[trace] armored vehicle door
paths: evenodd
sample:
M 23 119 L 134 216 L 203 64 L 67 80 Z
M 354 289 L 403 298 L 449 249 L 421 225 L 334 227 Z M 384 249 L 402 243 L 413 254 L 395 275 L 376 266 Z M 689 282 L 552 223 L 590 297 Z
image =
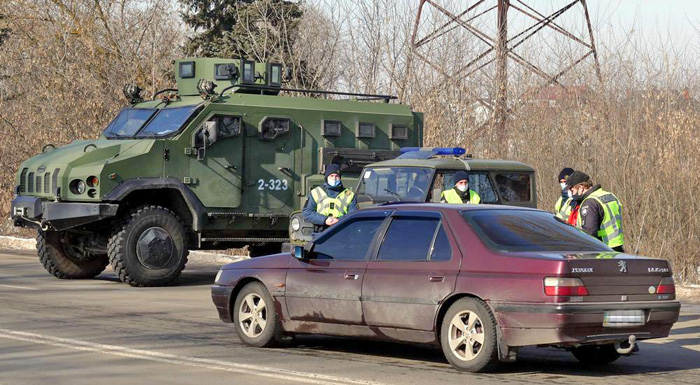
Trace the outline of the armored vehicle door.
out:
M 296 183 L 300 180 L 298 174 L 294 171 L 299 169 L 296 164 L 295 150 L 299 147 L 299 128 L 290 116 L 263 114 L 257 114 L 252 117 L 251 122 L 258 122 L 256 127 L 247 127 L 245 138 L 245 177 L 246 183 L 244 196 L 246 207 L 249 212 L 270 212 L 283 207 L 289 207 L 289 213 L 293 209 Z
M 194 131 L 193 144 L 193 152 L 190 162 L 190 178 L 185 178 L 185 183 L 189 184 L 192 190 L 198 197 L 205 207 L 235 208 L 240 206 L 243 187 L 243 146 L 244 142 L 242 132 L 243 122 L 242 115 L 228 112 L 212 112 L 201 126 Z

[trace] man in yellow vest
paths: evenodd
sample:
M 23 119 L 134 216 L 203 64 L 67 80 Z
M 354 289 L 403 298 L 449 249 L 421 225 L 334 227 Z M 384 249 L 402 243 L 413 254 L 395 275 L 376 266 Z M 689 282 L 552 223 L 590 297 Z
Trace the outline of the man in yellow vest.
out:
M 469 189 L 469 180 L 468 182 L 469 174 L 465 171 L 459 171 L 455 173 L 453 180 L 454 182 L 454 188 L 442 192 L 441 197 L 441 203 L 460 204 L 479 204 L 481 199 L 479 195 L 474 191 Z
M 573 169 L 568 167 L 561 170 L 559 174 L 559 179 L 561 190 L 561 194 L 556 203 L 555 204 L 555 213 L 557 217 L 561 219 L 565 222 L 567 222 L 572 210 L 572 204 L 571 194 L 569 190 L 566 186 L 567 179 L 574 171 Z
M 572 199 L 581 202 L 576 226 L 586 233 L 600 240 L 616 251 L 623 252 L 624 238 L 622 223 L 622 206 L 615 195 L 602 189 L 600 185 L 593 185 L 589 176 L 582 172 L 576 170 L 567 180 L 567 187 L 572 193 Z
M 303 212 L 305 220 L 316 225 L 317 230 L 322 230 L 337 223 L 341 217 L 357 210 L 357 202 L 355 198 L 355 194 L 350 190 L 343 187 L 341 180 L 341 173 L 339 164 L 330 164 L 326 166 L 325 175 L 325 183 L 321 186 L 314 188 L 307 199 Z

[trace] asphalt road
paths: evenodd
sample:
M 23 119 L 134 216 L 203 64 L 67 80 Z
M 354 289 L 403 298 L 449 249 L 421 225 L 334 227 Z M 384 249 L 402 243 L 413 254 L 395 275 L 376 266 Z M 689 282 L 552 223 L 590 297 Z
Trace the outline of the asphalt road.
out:
M 244 346 L 237 338 L 232 325 L 220 322 L 210 299 L 209 288 L 218 266 L 192 265 L 184 272 L 178 287 L 136 289 L 118 282 L 110 269 L 94 280 L 68 281 L 55 279 L 46 273 L 35 256 L 28 253 L 0 252 L 0 384 L 195 384 L 281 384 L 300 383 L 323 384 L 511 384 L 515 383 L 580 384 L 700 384 L 700 305 L 684 304 L 681 317 L 669 338 L 641 344 L 638 355 L 622 358 L 604 369 L 588 369 L 580 366 L 568 352 L 551 349 L 530 348 L 522 350 L 516 363 L 505 365 L 500 373 L 482 374 L 459 373 L 451 368 L 438 350 L 424 347 L 323 337 L 301 337 L 297 346 L 278 349 L 257 349 Z

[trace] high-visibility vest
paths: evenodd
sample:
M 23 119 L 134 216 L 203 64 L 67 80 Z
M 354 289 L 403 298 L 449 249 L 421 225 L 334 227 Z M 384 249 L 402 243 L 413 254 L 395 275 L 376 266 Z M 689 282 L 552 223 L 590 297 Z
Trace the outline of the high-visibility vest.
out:
M 561 219 L 567 223 L 570 215 L 571 215 L 572 209 L 571 204 L 572 198 L 568 197 L 566 201 L 562 203 L 563 198 L 560 196 L 555 205 L 555 212 L 556 212 L 555 216 Z
M 339 218 L 347 214 L 350 204 L 354 198 L 354 193 L 350 190 L 346 189 L 342 191 L 334 198 L 330 197 L 323 187 L 317 187 L 311 191 L 311 195 L 316 203 L 316 211 L 322 215 Z
M 600 189 L 592 193 L 581 202 L 581 207 L 583 207 L 585 202 L 590 199 L 595 199 L 601 206 L 604 212 L 604 216 L 597 234 L 600 239 L 611 248 L 624 245 L 624 236 L 622 226 L 622 205 L 614 194 Z M 577 222 L 577 227 L 582 228 L 582 216 L 580 213 Z
M 462 203 L 479 204 L 480 202 L 480 197 L 474 190 L 469 190 L 469 202 L 463 202 L 461 197 L 455 189 L 448 189 L 450 190 L 443 191 L 441 195 L 441 199 L 444 198 L 447 203 L 454 204 L 464 204 Z

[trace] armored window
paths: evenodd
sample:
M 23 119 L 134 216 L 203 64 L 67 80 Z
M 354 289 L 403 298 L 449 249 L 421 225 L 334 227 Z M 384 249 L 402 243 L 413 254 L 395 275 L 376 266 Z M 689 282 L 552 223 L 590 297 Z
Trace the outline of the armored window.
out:
M 27 180 L 28 184 L 28 186 L 27 191 L 31 193 L 32 192 L 34 192 L 34 174 L 33 172 L 29 173 Z
M 220 115 L 215 117 L 218 121 L 219 131 L 219 138 L 225 138 L 240 135 L 242 131 L 242 117 L 238 116 Z
M 233 64 L 228 64 L 224 63 L 222 64 L 215 64 L 214 66 L 215 72 L 214 76 L 215 80 L 230 80 L 237 77 L 237 67 Z
M 408 127 L 404 125 L 401 125 L 391 124 L 390 137 L 390 139 L 407 139 L 408 137 Z
M 342 125 L 340 121 L 328 120 L 322 120 L 322 136 L 341 136 L 341 131 Z
M 243 60 L 241 62 L 242 73 L 242 77 L 241 82 L 247 84 L 251 84 L 255 83 L 255 62 L 251 61 Z
M 27 191 L 27 175 L 28 169 L 26 168 L 24 168 L 21 173 L 20 176 L 20 192 L 22 193 Z
M 181 78 L 194 78 L 195 76 L 195 62 L 191 61 L 187 61 L 189 62 L 180 62 L 179 65 L 179 74 Z
M 282 66 L 279 64 L 268 64 L 268 82 L 270 86 L 278 87 L 281 86 L 282 80 Z
M 359 122 L 357 126 L 356 136 L 359 138 L 374 138 L 375 136 L 375 125 L 372 123 L 363 123 Z
M 288 133 L 290 129 L 291 123 L 290 119 L 286 118 L 282 118 L 266 117 L 260 122 L 259 129 L 259 138 L 262 140 L 274 140 L 277 136 L 282 135 Z

